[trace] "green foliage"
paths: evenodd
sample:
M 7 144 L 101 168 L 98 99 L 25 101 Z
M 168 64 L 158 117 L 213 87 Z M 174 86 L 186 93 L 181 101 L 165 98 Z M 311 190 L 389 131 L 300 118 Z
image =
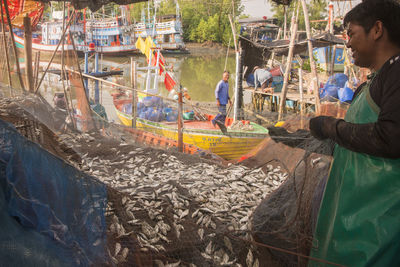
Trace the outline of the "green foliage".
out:
M 307 0 L 307 4 L 309 16 L 310 21 L 323 19 L 327 17 L 327 12 L 328 0 Z M 276 5 L 273 1 L 269 0 L 272 4 L 272 11 L 275 13 L 274 18 L 278 18 L 278 25 L 283 28 L 284 20 L 284 5 Z M 291 17 L 296 8 L 298 1 L 292 1 L 290 5 L 288 6 L 287 11 L 287 29 L 291 28 L 290 27 L 290 23 Z M 298 30 L 305 30 L 305 25 L 303 12 L 301 2 L 299 5 L 300 8 Z M 312 21 L 310 26 L 316 29 L 322 29 L 326 27 L 326 23 L 314 23 Z
M 232 37 L 232 32 L 228 16 L 228 14 L 234 14 L 236 18 L 240 16 L 243 10 L 240 0 L 234 0 L 234 9 L 233 11 L 232 0 L 204 0 L 200 1 L 186 0 L 178 0 L 182 21 L 184 34 L 183 35 L 185 41 L 200 42 L 211 41 L 225 44 L 227 45 Z M 176 10 L 175 0 L 167 0 L 162 1 L 157 11 L 157 15 L 162 15 L 175 14 Z M 131 10 L 131 15 L 137 21 L 141 21 L 141 10 L 147 10 L 147 3 L 136 3 Z M 238 33 L 240 28 L 235 22 L 235 27 Z
M 305 59 L 303 64 L 302 69 L 307 71 L 311 72 L 311 66 L 310 59 L 308 58 L 306 59 Z M 316 69 L 319 72 L 324 72 L 324 71 L 323 67 L 322 69 L 319 63 L 316 63 Z M 319 61 L 318 60 L 316 56 L 316 55 L 313 54 L 313 58 L 315 62 Z

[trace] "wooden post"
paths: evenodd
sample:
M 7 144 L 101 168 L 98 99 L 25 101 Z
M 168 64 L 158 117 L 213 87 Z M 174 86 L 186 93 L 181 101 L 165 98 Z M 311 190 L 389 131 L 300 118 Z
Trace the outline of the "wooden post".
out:
M 311 69 L 312 79 L 313 91 L 315 98 L 315 106 L 316 112 L 318 115 L 320 108 L 319 86 L 318 83 L 318 76 L 316 68 L 316 64 L 313 57 L 313 48 L 311 40 L 312 36 L 311 37 L 311 32 L 309 18 L 308 9 L 305 0 L 299 0 L 301 1 L 303 10 L 306 29 L 309 56 Z
M 136 63 L 133 57 L 131 57 L 131 85 L 133 90 L 132 91 L 132 111 L 131 115 L 132 119 L 132 128 L 136 128 L 137 106 L 137 90 L 136 92 L 137 86 L 137 82 Z
M 329 51 L 332 51 L 331 57 L 330 68 L 330 75 L 331 77 L 334 73 L 334 71 L 336 56 L 336 52 L 337 48 L 335 44 L 333 47 L 333 51 L 331 50 Z
M 288 6 L 284 5 L 284 24 L 283 35 L 283 39 L 286 40 L 287 38 L 287 10 Z
M 2 0 L 4 5 L 4 8 L 6 12 L 6 15 L 9 28 L 10 38 L 11 36 L 12 45 L 15 57 L 16 64 L 17 70 L 18 75 L 21 86 L 24 91 L 25 89 L 25 88 L 22 77 L 20 68 L 17 50 L 13 33 L 13 28 L 11 22 L 7 1 L 8 0 Z
M 240 57 L 241 57 L 237 42 L 236 33 L 232 18 L 230 14 L 228 16 L 230 22 L 231 28 L 233 34 L 235 49 L 236 60 L 235 77 L 235 84 L 234 95 L 235 97 L 233 105 L 234 105 L 234 116 L 233 118 L 235 122 L 239 117 L 241 117 L 238 113 L 239 113 L 239 107 L 240 97 L 239 86 L 241 72 L 239 70 L 241 66 L 240 62 Z
M 182 89 L 182 85 L 179 86 L 178 101 L 178 151 L 182 153 L 183 153 L 183 130 L 182 132 L 183 124 L 183 104 Z
M 270 60 L 268 66 L 270 68 L 272 68 L 274 66 L 275 56 L 275 51 L 272 51 Z M 281 33 L 282 29 L 280 28 L 279 27 L 278 33 L 275 40 L 279 40 L 280 38 Z
M 61 74 L 60 76 L 62 80 L 62 83 L 64 91 L 65 91 L 65 84 L 64 82 L 66 78 L 65 75 L 65 48 L 65 37 L 60 40 L 61 44 Z M 65 25 L 65 1 L 63 1 L 63 13 L 62 28 L 64 31 Z
M 23 20 L 24 24 L 24 34 L 25 32 L 24 38 L 25 58 L 26 81 L 26 88 L 27 86 L 29 92 L 33 92 L 34 90 L 33 74 L 32 63 L 32 36 L 31 23 L 31 19 L 29 16 L 25 16 Z
M 334 70 L 336 55 L 336 45 L 332 46 L 329 47 L 331 48 L 329 52 L 330 52 L 329 59 L 330 57 L 329 75 L 333 75 L 334 74 Z M 334 15 L 333 4 L 331 1 L 329 4 L 329 32 L 332 34 L 334 34 L 333 28 L 334 24 Z
M 303 85 L 302 64 L 300 64 L 298 71 L 299 80 L 299 84 L 300 102 L 300 117 L 301 129 L 304 129 L 304 106 L 303 89 Z
M 285 106 L 286 106 L 286 98 L 288 87 L 289 74 L 290 74 L 292 60 L 293 58 L 294 45 L 297 32 L 297 16 L 299 11 L 299 7 L 297 7 L 297 13 L 296 17 L 293 13 L 291 24 L 291 32 L 289 48 L 287 61 L 286 62 L 286 67 L 284 77 L 284 81 L 280 98 L 279 111 L 278 120 L 279 122 L 282 118 Z
M 76 122 L 73 117 L 73 110 L 72 101 L 70 107 L 70 103 L 68 100 L 67 91 L 65 86 L 65 82 L 67 78 L 65 67 L 65 53 L 64 49 L 65 41 L 65 34 L 64 36 L 60 41 L 62 46 L 61 57 L 61 73 L 60 78 L 61 76 L 63 90 L 66 103 L 66 105 L 67 111 L 74 128 L 76 128 Z M 62 28 L 64 31 L 65 25 L 65 1 L 63 1 L 63 23 Z
M 3 4 L 3 1 L 0 1 L 1 14 L 2 30 L 2 38 L 3 44 L 5 51 L 6 60 L 8 75 L 8 83 L 11 89 L 12 85 L 11 72 L 9 58 L 8 49 L 7 45 L 5 29 L 4 24 Z
M 35 89 L 38 82 L 38 78 L 40 65 L 40 51 L 37 51 L 35 54 L 34 71 L 34 87 Z

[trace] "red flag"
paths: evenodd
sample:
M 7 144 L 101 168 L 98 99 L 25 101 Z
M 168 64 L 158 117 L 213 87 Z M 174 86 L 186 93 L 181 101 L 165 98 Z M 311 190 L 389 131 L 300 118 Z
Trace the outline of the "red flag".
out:
M 176 83 L 172 77 L 170 76 L 168 72 L 166 72 L 165 77 L 164 83 L 167 90 L 169 91 L 173 90 L 172 89 L 176 84 Z
M 165 61 L 163 56 L 160 51 L 159 53 L 158 51 L 159 55 L 159 69 L 160 69 L 159 74 L 160 76 L 163 72 L 165 67 Z M 157 53 L 152 55 L 152 66 L 156 66 L 157 58 Z

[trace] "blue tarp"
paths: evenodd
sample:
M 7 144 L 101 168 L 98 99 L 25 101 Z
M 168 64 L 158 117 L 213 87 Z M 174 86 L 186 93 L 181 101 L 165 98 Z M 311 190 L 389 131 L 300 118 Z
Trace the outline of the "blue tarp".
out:
M 350 102 L 352 99 L 354 93 L 348 86 L 348 76 L 342 73 L 337 73 L 331 76 L 330 76 L 327 82 L 324 86 L 324 87 L 320 89 L 320 95 L 321 99 L 329 101 L 336 101 L 336 99 L 338 99 L 342 102 Z
M 106 245 L 106 226 L 104 214 L 107 202 L 107 191 L 105 185 L 97 181 L 93 178 L 79 171 L 25 138 L 18 133 L 12 125 L 0 120 L 0 236 L 0 262 L 9 266 L 87 266 L 107 262 Z

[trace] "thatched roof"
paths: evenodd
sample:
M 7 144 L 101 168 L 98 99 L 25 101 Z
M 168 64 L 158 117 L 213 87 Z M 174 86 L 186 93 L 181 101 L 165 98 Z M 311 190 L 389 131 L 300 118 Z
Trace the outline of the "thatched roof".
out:
M 121 5 L 126 5 L 134 3 L 142 2 L 146 2 L 149 0 L 67 0 L 67 2 L 71 2 L 75 9 L 82 9 L 88 7 L 90 10 L 95 11 L 102 7 L 102 6 L 112 2 Z M 41 2 L 47 3 L 51 1 L 49 0 L 38 0 Z M 53 0 L 52 1 L 61 2 L 64 0 Z

